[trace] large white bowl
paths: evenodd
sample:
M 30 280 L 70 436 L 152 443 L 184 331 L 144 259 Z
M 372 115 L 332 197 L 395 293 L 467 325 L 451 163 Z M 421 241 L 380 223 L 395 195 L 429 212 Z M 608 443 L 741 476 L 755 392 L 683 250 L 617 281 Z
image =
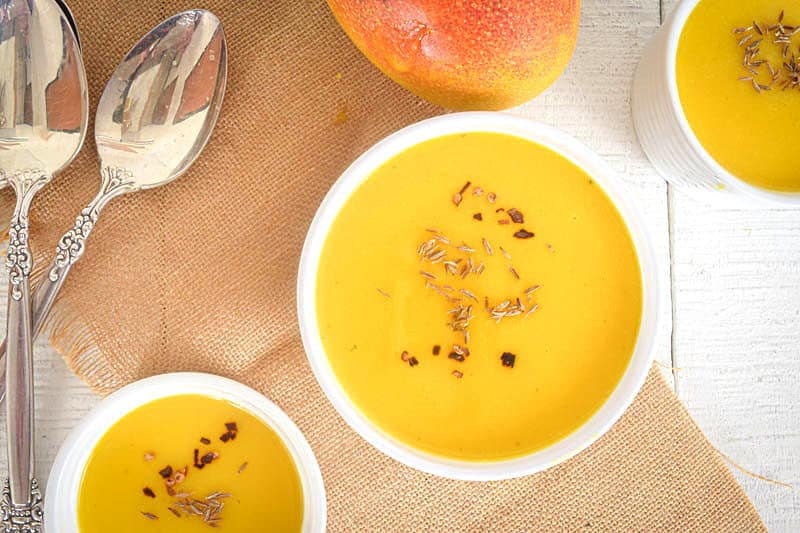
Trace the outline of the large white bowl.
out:
M 48 480 L 45 502 L 45 532 L 50 533 L 71 533 L 79 531 L 77 509 L 81 481 L 85 466 L 100 438 L 122 417 L 139 407 L 158 399 L 177 395 L 196 394 L 227 400 L 257 417 L 277 433 L 291 454 L 300 475 L 304 501 L 304 516 L 302 529 L 304 533 L 324 533 L 326 524 L 326 501 L 322 475 L 312 450 L 302 433 L 284 412 L 260 393 L 238 382 L 214 375 L 199 373 L 174 373 L 160 375 L 135 382 L 108 396 L 71 432 L 59 450 Z
M 413 468 L 432 474 L 455 479 L 486 481 L 513 478 L 535 473 L 568 459 L 587 447 L 607 431 L 628 407 L 643 384 L 652 362 L 652 350 L 657 327 L 659 289 L 657 267 L 645 226 L 633 207 L 623 185 L 602 159 L 572 137 L 551 127 L 503 113 L 473 112 L 446 115 L 421 122 L 403 129 L 373 146 L 347 169 L 327 194 L 310 227 L 301 258 L 298 279 L 298 312 L 301 332 L 308 359 L 315 375 L 324 392 L 345 421 L 368 442 L 384 453 Z M 330 228 L 340 210 L 353 192 L 383 163 L 412 146 L 437 137 L 466 132 L 495 132 L 513 135 L 548 147 L 561 154 L 586 171 L 606 192 L 626 221 L 635 245 L 642 272 L 643 292 L 643 313 L 639 336 L 630 362 L 621 380 L 602 408 L 572 434 L 540 451 L 515 459 L 490 462 L 477 462 L 451 459 L 421 451 L 389 435 L 369 419 L 349 397 L 336 377 L 323 347 L 316 312 L 317 273 L 322 249 Z
M 753 186 L 732 174 L 719 164 L 702 145 L 692 129 L 681 104 L 677 85 L 676 60 L 680 38 L 684 27 L 693 10 L 701 0 L 683 0 L 677 6 L 645 48 L 634 77 L 631 100 L 633 121 L 641 145 L 654 167 L 665 179 L 701 199 L 722 200 L 734 207 L 753 208 L 776 205 L 794 207 L 800 206 L 800 193 L 773 191 Z

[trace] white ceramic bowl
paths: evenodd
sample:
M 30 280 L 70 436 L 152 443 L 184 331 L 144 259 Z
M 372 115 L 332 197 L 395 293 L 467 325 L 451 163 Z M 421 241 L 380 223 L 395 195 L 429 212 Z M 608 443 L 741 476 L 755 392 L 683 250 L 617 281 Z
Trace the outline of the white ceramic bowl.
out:
M 226 400 L 249 412 L 260 419 L 278 434 L 290 452 L 301 478 L 305 508 L 302 532 L 307 533 L 325 532 L 326 522 L 326 500 L 322 476 L 312 449 L 298 428 L 284 412 L 260 393 L 238 382 L 214 375 L 199 373 L 175 373 L 155 376 L 131 384 L 108 396 L 71 432 L 59 450 L 48 480 L 45 502 L 45 532 L 50 533 L 78 533 L 77 506 L 81 480 L 85 466 L 96 444 L 109 428 L 125 415 L 139 407 L 160 398 L 185 394 L 198 394 Z
M 653 165 L 664 178 L 699 198 L 726 199 L 738 207 L 761 207 L 768 205 L 800 206 L 800 193 L 779 192 L 755 187 L 736 177 L 721 166 L 703 147 L 691 128 L 681 105 L 677 86 L 676 61 L 679 40 L 686 22 L 695 7 L 702 0 L 682 0 L 674 10 L 646 47 L 635 74 L 631 99 L 633 122 L 642 147 Z
M 607 431 L 631 403 L 644 381 L 651 365 L 654 337 L 657 331 L 658 299 L 659 293 L 657 267 L 644 224 L 634 209 L 622 184 L 602 159 L 576 140 L 555 128 L 503 113 L 474 112 L 451 114 L 427 120 L 408 127 L 379 142 L 359 158 L 345 171 L 326 196 L 312 223 L 303 249 L 298 278 L 298 310 L 301 333 L 310 364 L 320 385 L 334 406 L 347 423 L 366 440 L 382 452 L 411 467 L 432 474 L 455 479 L 486 481 L 518 477 L 540 471 L 568 459 L 587 447 Z M 384 432 L 360 411 L 337 380 L 324 350 L 317 321 L 315 305 L 317 273 L 321 252 L 329 230 L 339 211 L 355 189 L 386 161 L 412 146 L 440 136 L 474 131 L 505 133 L 533 141 L 551 148 L 588 172 L 613 201 L 626 222 L 633 238 L 641 267 L 644 297 L 641 328 L 632 358 L 621 380 L 605 404 L 583 425 L 564 439 L 544 449 L 523 457 L 495 462 L 476 462 L 450 459 L 418 450 Z

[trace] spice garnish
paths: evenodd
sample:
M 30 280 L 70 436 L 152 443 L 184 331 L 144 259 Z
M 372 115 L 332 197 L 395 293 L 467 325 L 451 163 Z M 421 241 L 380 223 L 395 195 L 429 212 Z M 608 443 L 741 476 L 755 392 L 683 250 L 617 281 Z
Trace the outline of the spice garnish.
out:
M 480 212 L 473 214 L 473 219 L 477 220 L 478 221 L 482 221 L 483 219 L 483 217 L 481 213 Z
M 451 359 L 461 362 L 465 361 L 465 359 L 464 355 L 459 354 L 455 352 L 452 352 L 447 356 Z
M 454 352 L 460 355 L 467 357 L 471 354 L 469 350 L 466 346 L 462 346 L 458 344 L 454 344 L 453 347 L 453 352 Z
M 476 196 L 481 196 L 484 192 L 484 190 L 479 186 L 475 186 L 473 189 L 473 195 Z
M 515 364 L 516 355 L 510 352 L 504 352 L 501 356 L 501 361 L 503 366 L 513 368 Z
M 408 362 L 410 356 L 408 351 L 403 351 L 401 354 L 401 360 L 404 362 Z
M 419 363 L 418 359 L 415 357 L 413 356 L 409 358 L 408 363 L 410 367 L 413 367 L 418 365 Z
M 155 498 L 156 496 L 153 490 L 149 487 L 145 487 L 141 490 L 143 490 L 143 494 L 151 498 Z
M 463 377 L 463 373 L 462 372 L 458 370 L 454 370 L 452 373 L 453 376 L 460 379 Z
M 387 293 L 381 289 L 379 288 L 376 290 L 383 296 L 387 298 L 391 298 L 391 296 Z
M 175 509 L 171 507 L 168 507 L 168 510 L 175 515 L 175 516 L 180 518 L 181 516 L 180 512 Z
M 520 224 L 524 223 L 524 216 L 522 212 L 515 208 L 510 208 L 507 212 L 509 216 L 514 223 Z
M 140 511 L 143 516 L 151 520 L 158 520 L 158 516 L 152 513 L 141 511 Z
M 520 277 L 518 273 L 515 269 L 515 268 L 509 265 L 508 268 L 510 272 L 514 277 L 515 279 L 519 280 L 520 278 Z
M 531 238 L 535 236 L 535 234 L 524 229 L 521 229 L 514 233 L 513 236 L 520 239 L 527 239 Z
M 155 459 L 155 454 L 152 452 L 146 452 L 143 457 L 145 461 L 149 462 Z
M 537 311 L 539 308 L 539 304 L 534 304 L 536 305 L 532 306 L 530 310 L 526 313 L 524 318 L 526 318 L 530 315 Z
M 229 440 L 233 440 L 237 437 L 238 430 L 237 426 L 235 422 L 228 422 L 224 424 L 227 430 L 227 431 L 219 437 L 222 442 L 228 442 Z
M 512 258 L 509 252 L 507 252 L 501 245 L 499 248 L 504 257 L 510 261 Z
M 509 225 L 510 223 L 508 219 L 500 219 L 499 221 L 498 219 L 498 224 L 501 225 Z
M 462 245 L 457 247 L 456 249 L 460 251 L 463 251 L 467 253 L 474 253 L 475 249 L 471 247 L 466 244 L 462 244 Z
M 211 443 L 210 439 L 209 439 L 205 437 L 201 437 L 200 440 L 201 443 L 205 445 L 207 445 Z
M 487 194 L 487 199 L 489 203 L 495 203 L 497 198 L 496 194 L 492 192 L 491 192 Z
M 740 77 L 738 81 L 743 81 L 751 85 L 756 92 L 760 94 L 775 87 L 782 90 L 800 88 L 800 66 L 794 53 L 790 56 L 792 45 L 792 38 L 800 32 L 800 25 L 794 26 L 783 24 L 785 12 L 781 11 L 775 24 L 760 24 L 754 21 L 751 26 L 734 28 L 733 32 L 739 47 L 744 48 L 743 67 L 751 76 Z M 774 65 L 768 61 L 759 57 L 762 43 L 766 40 L 781 49 L 781 56 L 784 61 Z M 760 82 L 768 76 L 768 84 Z M 768 72 L 762 70 L 765 65 Z
M 488 255 L 493 255 L 493 250 L 490 244 L 486 238 L 482 238 L 482 242 L 485 250 Z
M 248 462 L 247 462 L 242 463 L 242 464 L 237 471 L 237 474 L 241 474 L 247 467 L 248 466 Z
M 461 293 L 477 302 L 478 302 L 478 300 L 476 296 L 470 291 L 466 289 L 461 289 L 460 291 Z
M 173 468 L 169 465 L 166 466 L 166 467 L 159 471 L 159 475 L 163 478 L 166 479 L 171 477 L 173 473 Z
M 530 297 L 532 294 L 541 288 L 541 285 L 535 285 L 526 289 L 525 292 L 526 296 Z

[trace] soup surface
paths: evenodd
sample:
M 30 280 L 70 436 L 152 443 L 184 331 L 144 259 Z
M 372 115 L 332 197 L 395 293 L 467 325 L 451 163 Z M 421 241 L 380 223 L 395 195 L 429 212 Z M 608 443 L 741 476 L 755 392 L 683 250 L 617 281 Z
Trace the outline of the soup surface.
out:
M 800 167 L 797 163 L 796 141 L 800 136 L 800 68 L 797 63 L 800 52 L 800 33 L 793 25 L 800 25 L 800 3 L 781 0 L 702 0 L 689 16 L 680 38 L 677 56 L 676 73 L 680 100 L 690 125 L 702 145 L 719 164 L 735 176 L 755 186 L 776 191 L 800 192 Z M 779 25 L 781 11 L 785 13 Z
M 80 531 L 84 533 L 207 532 L 213 527 L 223 531 L 300 531 L 303 519 L 303 498 L 300 478 L 290 453 L 276 433 L 252 414 L 226 401 L 198 395 L 178 395 L 157 400 L 138 408 L 118 421 L 99 441 L 84 471 L 78 505 Z
M 491 133 L 471 133 L 438 138 L 413 147 L 384 164 L 352 194 L 335 220 L 324 245 L 317 278 L 317 313 L 322 341 L 335 374 L 352 401 L 381 429 L 417 449 L 452 458 L 480 461 L 502 460 L 536 451 L 568 435 L 595 413 L 614 389 L 628 365 L 638 334 L 642 309 L 641 274 L 635 249 L 623 219 L 602 189 L 583 170 L 550 149 L 517 137 Z

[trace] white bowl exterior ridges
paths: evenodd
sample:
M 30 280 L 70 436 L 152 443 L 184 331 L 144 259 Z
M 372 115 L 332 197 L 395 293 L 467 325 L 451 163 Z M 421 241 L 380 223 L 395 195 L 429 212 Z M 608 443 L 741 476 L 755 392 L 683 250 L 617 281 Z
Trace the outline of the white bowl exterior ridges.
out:
M 655 168 L 665 179 L 696 199 L 720 202 L 729 207 L 744 208 L 757 208 L 781 206 L 793 207 L 800 206 L 800 193 L 787 193 L 767 190 L 753 186 L 734 176 L 720 165 L 703 147 L 690 126 L 680 103 L 677 85 L 675 65 L 679 40 L 686 21 L 694 8 L 702 0 L 683 0 L 676 7 L 643 50 L 643 54 L 634 76 L 631 98 L 633 123 L 642 148 Z

